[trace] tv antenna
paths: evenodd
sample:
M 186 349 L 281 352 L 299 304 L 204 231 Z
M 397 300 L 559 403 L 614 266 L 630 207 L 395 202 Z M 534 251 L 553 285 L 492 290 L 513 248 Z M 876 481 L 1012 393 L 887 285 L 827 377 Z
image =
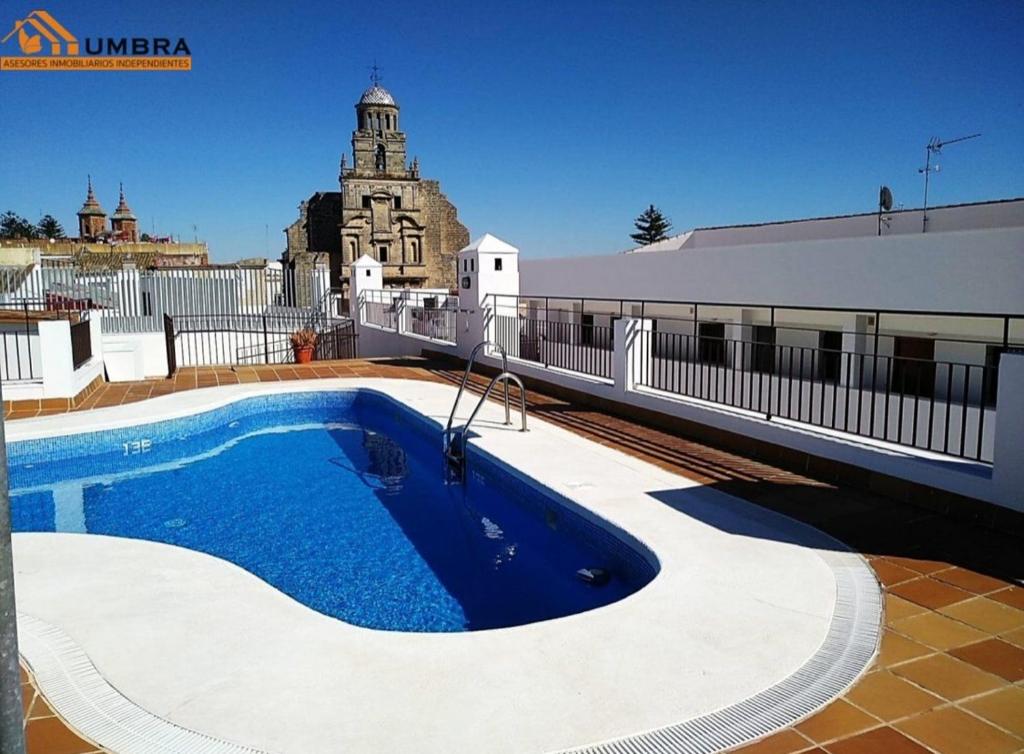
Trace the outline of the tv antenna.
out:
M 883 212 L 890 212 L 893 206 L 893 194 L 888 186 L 882 185 L 879 190 L 878 209 L 878 235 L 881 236 L 882 220 Z M 886 222 L 887 228 L 889 218 L 887 218 Z
M 929 180 L 931 172 L 940 172 L 941 165 L 931 166 L 931 158 L 933 154 L 937 155 L 941 153 L 942 148 L 947 145 L 972 139 L 979 137 L 980 133 L 970 135 L 959 137 L 954 139 L 946 140 L 942 140 L 937 137 L 933 137 L 926 146 L 926 166 L 917 171 L 924 175 L 924 197 L 922 213 L 922 232 L 927 232 L 927 215 Z

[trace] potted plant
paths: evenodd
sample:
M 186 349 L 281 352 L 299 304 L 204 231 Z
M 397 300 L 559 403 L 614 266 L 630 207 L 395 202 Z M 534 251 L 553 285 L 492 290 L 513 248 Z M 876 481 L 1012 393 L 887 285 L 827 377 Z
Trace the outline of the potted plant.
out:
M 308 328 L 295 331 L 291 336 L 291 342 L 295 356 L 296 363 L 302 364 L 311 363 L 314 351 L 318 338 L 317 332 Z

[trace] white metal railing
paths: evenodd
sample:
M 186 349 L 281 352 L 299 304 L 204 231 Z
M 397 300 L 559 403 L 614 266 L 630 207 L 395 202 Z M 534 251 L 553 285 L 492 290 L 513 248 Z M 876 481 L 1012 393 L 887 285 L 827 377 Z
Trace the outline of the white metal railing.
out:
M 164 315 L 258 314 L 278 305 L 320 310 L 333 304 L 325 275 L 318 270 L 296 271 L 265 267 L 192 268 L 147 270 L 128 269 L 93 272 L 70 266 L 56 267 L 30 265 L 26 267 L 0 267 L 0 307 L 30 301 L 35 309 L 92 309 L 101 313 L 103 332 L 160 332 Z

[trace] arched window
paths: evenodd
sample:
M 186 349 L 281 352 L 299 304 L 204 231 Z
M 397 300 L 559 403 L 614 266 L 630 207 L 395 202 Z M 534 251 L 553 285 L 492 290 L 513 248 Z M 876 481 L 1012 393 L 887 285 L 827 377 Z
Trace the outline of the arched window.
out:
M 378 172 L 386 172 L 386 152 L 384 144 L 378 144 L 375 151 L 375 166 Z

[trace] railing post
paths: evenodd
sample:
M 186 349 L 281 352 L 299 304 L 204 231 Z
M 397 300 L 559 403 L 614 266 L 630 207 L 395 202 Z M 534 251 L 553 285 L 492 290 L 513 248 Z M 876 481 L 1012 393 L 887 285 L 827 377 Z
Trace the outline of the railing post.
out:
M 770 421 L 772 417 L 772 405 L 773 387 L 775 379 L 775 369 L 776 357 L 778 353 L 777 348 L 777 334 L 775 328 L 775 308 L 773 305 L 770 309 L 770 325 L 772 329 L 773 337 L 773 342 L 771 346 L 771 351 L 768 375 L 767 410 L 765 413 L 765 418 Z
M 543 353 L 543 362 L 546 369 L 549 365 L 548 346 L 549 314 L 549 298 L 545 296 L 545 317 L 544 322 L 543 335 L 539 336 L 538 341 Z
M 267 318 L 264 313 L 261 318 L 262 320 L 262 328 L 263 332 L 265 364 L 270 364 L 269 357 L 269 344 L 268 339 Z
M 28 301 L 27 300 L 23 302 L 24 312 L 24 318 L 26 341 L 26 347 L 28 354 L 28 359 L 29 373 L 30 377 L 34 377 L 32 361 L 31 336 L 29 317 Z M 20 375 L 20 362 L 19 364 L 19 377 Z
M 638 385 L 649 386 L 651 367 L 650 355 L 653 326 L 652 321 L 644 318 L 624 317 L 614 323 L 613 378 L 616 392 L 621 395 L 634 390 Z
M 994 432 L 993 461 L 993 480 L 1000 495 L 1002 504 L 1024 513 L 1024 445 L 1020 440 L 1020 427 L 1024 425 L 1024 349 L 1011 349 L 1001 355 L 997 380 L 999 392 Z
M 25 754 L 24 717 L 20 676 L 12 544 L 11 539 L 11 518 L 8 482 L 8 468 L 3 424 L 0 418 L 0 749 L 6 754 Z

